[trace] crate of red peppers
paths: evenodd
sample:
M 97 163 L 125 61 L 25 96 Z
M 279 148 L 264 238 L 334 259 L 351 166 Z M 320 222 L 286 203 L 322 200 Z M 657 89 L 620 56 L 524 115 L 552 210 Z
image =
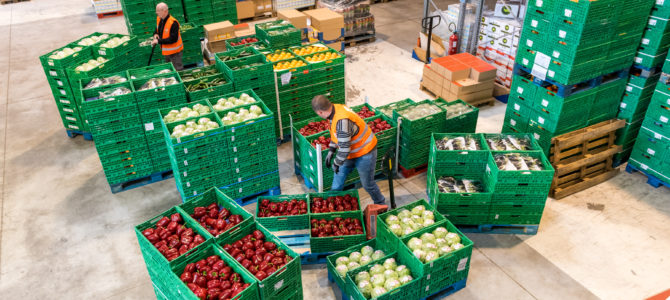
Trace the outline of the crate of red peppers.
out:
M 141 251 L 148 269 L 154 273 L 159 270 L 168 271 L 172 261 L 179 257 L 188 255 L 196 251 L 197 246 L 212 238 L 212 236 L 178 208 L 174 207 L 165 212 L 135 227 L 136 234 Z
M 271 231 L 298 230 L 309 228 L 309 214 L 308 197 L 304 194 L 299 195 L 262 196 L 257 197 L 256 221 Z
M 321 193 L 309 193 L 310 213 L 313 216 L 324 213 L 332 213 L 346 211 L 360 211 L 361 208 L 358 190 L 350 190 L 346 191 L 333 191 Z
M 364 103 L 364 104 L 356 106 L 353 106 L 350 108 L 362 118 L 365 119 L 370 118 L 376 116 L 376 113 L 374 107 L 370 106 L 368 103 Z
M 222 192 L 217 188 L 212 188 L 203 194 L 196 197 L 192 200 L 184 203 L 179 206 L 182 211 L 187 214 L 196 222 L 217 240 L 219 240 L 224 236 L 240 229 L 253 221 L 253 216 L 229 197 Z
M 172 269 L 173 273 L 179 278 L 179 282 L 168 288 L 175 292 L 182 299 L 239 299 L 250 300 L 259 299 L 258 284 L 255 278 L 227 253 L 219 246 L 215 244 L 207 244 L 205 247 L 189 256 L 178 259 Z
M 360 210 L 359 211 L 339 212 L 323 214 L 310 214 L 310 248 L 312 253 L 326 253 L 340 251 L 365 241 L 366 237 L 362 214 Z
M 259 284 L 259 293 L 262 299 L 283 299 L 302 298 L 301 264 L 299 255 L 259 223 L 254 222 L 231 234 L 227 234 L 218 244 L 239 263 L 254 276 Z

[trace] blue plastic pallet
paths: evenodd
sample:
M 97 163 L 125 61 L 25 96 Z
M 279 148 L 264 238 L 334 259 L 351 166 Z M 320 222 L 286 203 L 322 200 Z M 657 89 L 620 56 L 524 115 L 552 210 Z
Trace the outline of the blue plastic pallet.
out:
M 295 234 L 282 236 L 278 236 L 282 241 L 282 242 L 290 247 L 303 248 L 310 248 L 310 234 L 306 234 Z M 310 251 L 306 251 L 300 254 L 301 264 L 305 265 L 316 264 L 326 264 L 326 257 L 335 253 L 336 252 L 318 253 L 313 253 Z
M 498 234 L 518 234 L 535 235 L 538 231 L 539 225 L 516 225 L 494 224 L 484 224 L 480 225 L 456 225 L 459 230 L 464 233 L 475 233 Z
M 647 179 L 647 183 L 655 188 L 659 188 L 660 186 L 664 186 L 668 188 L 670 188 L 670 183 L 664 181 L 649 173 L 634 166 L 630 164 L 628 164 L 626 168 L 626 172 L 630 173 L 639 172 L 647 176 L 648 180 Z
M 66 129 L 66 133 L 68 137 L 73 138 L 77 136 L 78 135 L 82 135 L 85 140 L 93 141 L 92 134 L 88 132 L 86 132 L 76 130 L 72 130 Z
M 629 68 L 626 69 L 608 73 L 596 77 L 579 83 L 567 85 L 559 83 L 550 79 L 542 80 L 536 77 L 533 77 L 533 83 L 541 87 L 556 86 L 557 90 L 556 94 L 560 97 L 565 98 L 579 92 L 589 90 L 618 79 L 627 78 L 629 73 Z M 531 70 L 519 64 L 515 64 L 514 69 L 514 75 L 525 76 L 531 75 Z M 610 77 L 614 75 L 614 79 L 604 81 L 604 78 Z
M 504 94 L 506 95 L 495 96 L 493 97 L 497 100 L 501 102 L 506 104 L 507 103 L 508 103 L 509 94 Z
M 117 193 L 125 191 L 146 185 L 167 179 L 172 178 L 173 174 L 172 170 L 163 171 L 154 173 L 148 176 L 132 180 L 122 183 L 111 185 L 110 186 L 112 193 Z
M 328 275 L 328 279 L 331 284 L 338 290 L 340 291 L 340 300 L 347 300 L 352 299 L 351 297 L 344 292 L 340 286 L 335 283 L 333 277 L 332 278 L 333 274 L 332 275 L 329 269 L 327 273 Z

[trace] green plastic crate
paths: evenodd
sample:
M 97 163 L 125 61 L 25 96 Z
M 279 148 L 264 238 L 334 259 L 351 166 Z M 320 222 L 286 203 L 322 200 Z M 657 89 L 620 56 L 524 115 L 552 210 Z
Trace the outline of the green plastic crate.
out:
M 363 228 L 363 234 L 323 237 L 315 237 L 310 235 L 310 248 L 312 253 L 325 253 L 344 250 L 354 245 L 360 244 L 366 240 L 365 225 L 361 211 L 353 211 L 349 212 L 341 212 L 318 214 L 310 214 L 310 224 L 312 220 L 332 220 L 339 217 L 344 219 L 351 218 L 360 220 Z
M 397 215 L 401 209 L 405 209 L 410 210 L 416 206 L 423 205 L 425 209 L 433 212 L 435 224 L 438 225 L 445 223 L 446 220 L 444 216 L 442 215 L 432 206 L 424 199 L 419 200 L 386 212 L 382 214 L 377 215 L 377 229 L 378 231 L 376 237 L 379 241 L 387 245 L 393 249 L 397 249 L 400 245 L 402 237 L 395 236 L 389 229 L 385 222 L 386 218 L 391 215 Z
M 381 250 L 385 252 L 385 256 L 394 256 L 396 252 L 391 249 L 386 245 L 374 238 L 360 244 L 355 245 L 336 253 L 326 257 L 326 266 L 330 276 L 343 293 L 350 294 L 350 292 L 346 289 L 350 287 L 346 285 L 346 275 L 343 277 L 339 276 L 338 272 L 336 270 L 336 260 L 340 257 L 348 257 L 351 253 L 356 252 L 360 252 L 361 248 L 368 246 L 372 247 L 375 250 Z
M 190 216 L 193 212 L 195 207 L 201 206 L 206 207 L 214 202 L 219 206 L 219 211 L 223 208 L 228 209 L 232 215 L 240 215 L 243 217 L 243 221 L 215 237 L 214 240 L 218 241 L 223 239 L 228 235 L 232 234 L 244 227 L 253 222 L 253 216 L 229 197 L 217 188 L 211 188 L 198 197 L 192 198 L 187 202 L 184 203 L 178 206 L 184 213 Z M 202 230 L 207 231 L 194 218 L 193 220 Z
M 231 244 L 256 230 L 261 231 L 265 236 L 265 240 L 275 243 L 278 249 L 286 251 L 286 255 L 292 257 L 292 260 L 274 273 L 270 275 L 262 281 L 255 280 L 259 283 L 259 293 L 261 299 L 282 299 L 279 296 L 293 293 L 295 289 L 302 289 L 301 276 L 301 265 L 299 255 L 263 226 L 255 222 L 232 234 L 228 235 L 222 240 L 217 243 L 220 245 Z
M 529 156 L 540 159 L 543 166 L 543 170 L 531 170 L 509 171 L 500 170 L 494 161 L 496 155 L 510 153 L 514 153 L 509 151 L 504 152 L 492 151 L 492 156 L 489 162 L 489 166 L 486 171 L 491 173 L 492 177 L 494 178 L 495 184 L 494 192 L 504 191 L 522 193 L 530 191 L 534 191 L 540 193 L 549 188 L 553 179 L 554 170 L 547 158 L 542 152 L 538 151 L 519 152 L 520 154 Z
M 375 108 L 378 113 L 379 114 L 383 114 L 389 117 L 393 118 L 393 110 L 406 108 L 407 107 L 415 103 L 415 102 L 408 98 L 403 100 L 398 101 L 388 104 L 381 106 L 379 106 Z M 393 119 L 397 120 L 397 117 Z
M 186 89 L 188 97 L 190 101 L 196 101 L 201 99 L 205 99 L 211 97 L 215 97 L 219 95 L 226 94 L 230 93 L 234 91 L 233 82 L 228 80 L 222 75 L 205 78 L 183 84 Z M 220 85 L 203 89 L 195 90 L 191 90 L 191 87 L 197 84 L 203 83 L 209 83 L 214 80 L 222 80 L 225 82 Z
M 175 276 L 180 276 L 187 264 L 196 262 L 207 257 L 214 255 L 218 256 L 235 272 L 241 276 L 242 283 L 249 283 L 248 287 L 231 299 L 259 299 L 258 288 L 258 283 L 254 276 L 246 270 L 226 252 L 216 244 L 208 244 L 207 246 L 187 257 L 182 257 L 176 260 L 174 266 L 171 267 L 172 271 Z M 178 281 L 171 288 L 175 288 L 177 293 L 184 299 L 198 299 L 183 282 Z
M 162 217 L 167 216 L 168 218 L 175 213 L 179 213 L 182 217 L 187 228 L 191 228 L 194 230 L 194 234 L 199 234 L 205 239 L 205 243 L 201 244 L 182 255 L 180 257 L 189 256 L 198 251 L 201 246 L 211 239 L 211 235 L 195 224 L 191 218 L 177 207 L 173 207 L 168 210 L 135 227 L 135 231 L 141 251 L 144 257 L 148 268 L 152 268 L 162 270 L 169 272 L 171 267 L 174 266 L 179 257 L 173 261 L 168 261 L 146 238 L 142 233 L 143 230 L 155 227 L 155 225 Z
M 347 272 L 347 275 L 345 279 L 345 286 L 344 290 L 348 292 L 351 299 L 360 300 L 368 299 L 359 290 L 354 279 L 356 274 L 363 271 L 368 271 L 376 264 L 382 264 L 386 258 L 395 258 L 398 265 L 405 265 L 410 270 L 413 280 L 406 284 L 396 288 L 374 299 L 381 300 L 399 300 L 416 298 L 417 292 L 420 288 L 421 282 L 420 276 L 421 276 L 420 270 L 412 265 L 410 260 L 404 257 L 398 255 L 394 256 L 388 255 L 383 258 L 372 262 L 368 264 Z
M 473 242 L 466 236 L 459 231 L 448 219 L 447 221 L 441 224 L 435 224 L 413 233 L 404 237 L 400 241 L 401 245 L 398 248 L 398 256 L 401 261 L 406 261 L 410 264 L 410 269 L 416 269 L 421 276 L 421 284 L 419 290 L 421 297 L 427 297 L 457 282 L 466 278 L 469 270 L 473 247 Z M 458 234 L 464 247 L 458 250 L 456 250 L 429 263 L 423 263 L 413 255 L 411 249 L 405 244 L 413 237 L 420 237 L 421 234 L 434 231 L 438 227 L 445 227 L 449 232 L 453 232 Z
M 291 195 L 269 196 L 259 196 L 257 199 L 256 211 L 255 216 L 256 221 L 271 231 L 300 230 L 309 228 L 309 218 L 310 210 L 308 196 L 302 193 L 301 195 Z M 307 206 L 307 213 L 300 215 L 292 215 L 273 217 L 258 217 L 260 202 L 266 199 L 272 202 L 287 202 L 293 199 L 306 201 Z

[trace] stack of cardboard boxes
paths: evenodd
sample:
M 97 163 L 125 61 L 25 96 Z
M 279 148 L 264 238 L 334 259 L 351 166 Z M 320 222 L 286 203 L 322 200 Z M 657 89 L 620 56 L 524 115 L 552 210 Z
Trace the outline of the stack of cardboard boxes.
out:
M 476 105 L 490 101 L 493 101 L 492 95 L 496 76 L 496 68 L 476 57 L 467 53 L 462 53 L 433 59 L 430 65 L 425 65 L 423 72 L 423 79 L 422 86 L 437 96 L 449 101 L 460 99 L 473 105 Z
M 496 67 L 496 81 L 505 87 L 510 88 L 513 75 L 514 65 L 520 36 L 521 26 L 517 21 L 508 19 L 493 17 L 483 17 L 481 23 L 477 46 L 477 56 Z
M 235 37 L 235 32 L 233 24 L 229 21 L 225 21 L 206 25 L 204 25 L 204 29 L 206 40 L 207 49 L 208 49 L 210 53 L 216 53 L 226 51 L 226 47 L 225 40 Z
M 258 16 L 267 14 L 271 14 L 273 10 L 272 0 L 246 0 L 242 1 L 237 1 L 237 19 L 241 20 L 251 18 Z
M 344 32 L 344 20 L 343 15 L 325 8 L 318 9 L 304 11 L 308 18 L 307 25 L 311 26 L 308 30 L 310 31 L 310 41 L 316 42 L 317 41 L 327 44 L 336 49 L 343 50 Z M 342 46 L 338 47 L 337 43 L 342 44 Z

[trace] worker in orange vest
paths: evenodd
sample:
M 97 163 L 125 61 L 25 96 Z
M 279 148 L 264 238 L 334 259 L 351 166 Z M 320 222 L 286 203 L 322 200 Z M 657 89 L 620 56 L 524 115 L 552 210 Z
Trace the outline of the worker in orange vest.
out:
M 325 163 L 327 168 L 333 168 L 334 176 L 331 191 L 342 191 L 348 174 L 352 171 L 354 167 L 358 170 L 363 187 L 370 195 L 375 204 L 384 204 L 385 199 L 374 179 L 377 156 L 377 139 L 372 130 L 362 118 L 345 105 L 339 104 L 332 104 L 324 95 L 318 95 L 312 99 L 312 108 L 321 118 L 330 120 L 330 131 L 331 141 Z
M 161 2 L 156 6 L 157 22 L 157 28 L 154 33 L 154 37 L 151 43 L 153 47 L 157 44 L 161 44 L 162 53 L 165 58 L 166 62 L 172 63 L 175 69 L 179 71 L 183 69 L 182 57 L 183 53 L 183 44 L 180 32 L 180 25 L 178 21 L 169 14 L 169 9 L 167 4 Z

